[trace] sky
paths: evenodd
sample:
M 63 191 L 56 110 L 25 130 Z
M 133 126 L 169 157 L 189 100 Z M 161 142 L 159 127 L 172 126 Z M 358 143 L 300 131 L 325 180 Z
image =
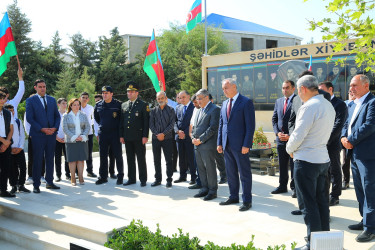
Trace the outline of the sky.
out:
M 97 41 L 99 36 L 110 36 L 109 31 L 117 26 L 121 35 L 127 34 L 151 36 L 153 28 L 157 35 L 161 34 L 162 30 L 169 28 L 170 23 L 184 24 L 188 13 L 194 0 L 109 0 L 102 1 L 96 0 L 66 0 L 62 1 L 48 0 L 18 0 L 18 5 L 22 11 L 32 23 L 32 31 L 29 35 L 33 40 L 42 42 L 43 46 L 48 46 L 55 32 L 59 31 L 63 47 L 67 48 L 70 41 L 70 37 L 78 32 L 82 34 L 84 38 L 93 41 Z M 207 0 L 207 15 L 214 13 L 255 23 L 275 29 L 303 38 L 302 44 L 309 43 L 313 37 L 314 42 L 321 42 L 322 33 L 317 31 L 313 32 L 308 30 L 308 20 L 314 19 L 318 20 L 329 16 L 324 7 L 328 1 L 316 0 L 310 0 L 306 2 L 302 0 Z M 0 0 L 0 12 L 2 17 L 8 5 L 12 4 L 14 0 Z

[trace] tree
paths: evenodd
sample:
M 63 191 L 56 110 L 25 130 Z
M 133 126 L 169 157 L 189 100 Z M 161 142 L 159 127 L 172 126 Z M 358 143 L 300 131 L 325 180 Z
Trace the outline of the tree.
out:
M 322 39 L 327 41 L 336 40 L 335 44 L 334 51 L 338 52 L 343 50 L 347 47 L 348 39 L 355 39 L 355 47 L 349 52 L 355 54 L 356 54 L 356 64 L 359 66 L 363 65 L 367 66 L 366 70 L 371 70 L 375 71 L 375 41 L 373 41 L 375 34 L 375 24 L 372 17 L 374 16 L 375 0 L 330 0 L 329 4 L 325 7 L 328 12 L 332 14 L 335 14 L 333 18 L 324 18 L 318 21 L 313 20 L 309 21 L 311 30 L 320 29 L 324 34 Z
M 76 80 L 75 84 L 74 93 L 69 94 L 68 97 L 69 99 L 74 98 L 78 98 L 82 92 L 86 92 L 88 93 L 90 97 L 90 102 L 88 103 L 94 106 L 95 104 L 94 96 L 95 92 L 95 83 L 94 78 L 89 75 L 87 67 L 85 67 L 83 72 L 80 78 Z
M 75 83 L 77 79 L 77 77 L 75 73 L 75 71 L 72 67 L 66 66 L 60 74 L 58 74 L 58 79 L 54 94 L 53 95 L 57 98 L 68 98 L 70 93 L 75 89 Z
M 74 34 L 71 38 L 71 43 L 69 44 L 70 50 L 72 54 L 73 60 L 73 64 L 76 68 L 77 69 L 77 73 L 82 74 L 85 66 L 92 70 L 94 63 L 97 59 L 97 46 L 95 42 L 91 42 L 90 40 L 84 39 L 82 35 L 79 33 L 76 34 Z M 90 73 L 92 72 L 89 69 Z
M 96 80 L 99 85 L 97 88 L 98 91 L 103 85 L 109 85 L 114 88 L 115 93 L 119 92 L 121 88 L 125 90 L 126 83 L 130 78 L 126 71 L 126 55 L 125 53 L 127 49 L 125 45 L 124 40 L 120 35 L 117 27 L 116 27 L 110 31 L 111 36 L 108 38 L 104 36 L 99 37 L 99 59 L 96 65 Z

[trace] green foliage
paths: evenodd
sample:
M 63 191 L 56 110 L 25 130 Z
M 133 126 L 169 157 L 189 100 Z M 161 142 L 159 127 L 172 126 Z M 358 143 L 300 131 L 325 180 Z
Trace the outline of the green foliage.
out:
M 83 71 L 84 67 L 88 67 L 90 69 L 94 68 L 93 67 L 93 63 L 97 58 L 97 46 L 96 42 L 91 42 L 90 40 L 84 39 L 82 35 L 80 33 L 76 33 L 78 34 L 75 34 L 71 37 L 70 50 L 73 59 L 74 67 L 76 68 L 76 72 L 79 74 L 83 73 Z M 92 73 L 91 70 L 90 73 Z
M 263 130 L 262 126 L 261 126 L 254 132 L 253 141 L 253 145 L 256 144 L 254 145 L 263 144 L 268 144 L 268 140 Z
M 67 99 L 69 95 L 74 89 L 77 78 L 73 68 L 68 66 L 64 68 L 64 70 L 58 75 L 58 79 L 55 92 L 54 91 L 54 96 L 57 98 L 65 98 Z
M 373 40 L 375 36 L 375 24 L 373 19 L 375 12 L 375 0 L 330 0 L 328 4 L 325 8 L 329 14 L 336 14 L 331 18 L 325 18 L 319 21 L 311 20 L 310 23 L 310 30 L 320 29 L 324 35 L 322 39 L 328 41 L 335 40 L 334 51 L 338 52 L 346 49 L 348 43 L 348 39 L 355 39 L 355 48 L 349 52 L 355 54 L 356 54 L 356 63 L 358 66 L 365 65 L 368 72 L 370 70 L 375 71 L 375 44 Z M 344 61 L 340 59 L 339 63 L 343 63 Z

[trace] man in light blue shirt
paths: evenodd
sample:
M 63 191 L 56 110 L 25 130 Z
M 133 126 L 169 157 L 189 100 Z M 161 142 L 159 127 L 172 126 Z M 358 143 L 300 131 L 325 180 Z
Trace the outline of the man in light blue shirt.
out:
M 331 103 L 318 93 L 318 84 L 317 80 L 314 76 L 306 75 L 299 79 L 297 83 L 298 93 L 304 104 L 299 108 L 296 119 L 295 128 L 292 133 L 286 146 L 286 150 L 294 160 L 294 173 L 295 185 L 299 206 L 304 208 L 302 211 L 307 229 L 308 244 L 303 249 L 309 249 L 311 232 L 330 230 L 329 221 L 329 194 L 328 171 L 330 160 L 326 146 L 331 134 L 333 128 L 335 116 L 335 111 Z

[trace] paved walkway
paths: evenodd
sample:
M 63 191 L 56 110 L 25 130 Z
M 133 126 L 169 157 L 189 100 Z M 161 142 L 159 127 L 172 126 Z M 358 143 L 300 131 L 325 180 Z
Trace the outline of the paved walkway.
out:
M 159 222 L 162 233 L 170 235 L 178 232 L 177 228 L 181 228 L 186 233 L 200 238 L 203 243 L 210 241 L 220 245 L 241 244 L 247 244 L 251 238 L 251 235 L 255 235 L 255 246 L 265 249 L 269 246 L 285 244 L 289 250 L 291 242 L 297 242 L 297 246 L 303 246 L 306 229 L 302 216 L 294 216 L 289 213 L 297 208 L 297 200 L 291 198 L 290 193 L 279 195 L 271 195 L 270 191 L 278 185 L 278 176 L 269 176 L 253 175 L 253 208 L 245 212 L 238 212 L 239 205 L 219 206 L 219 202 L 225 200 L 228 196 L 228 188 L 227 184 L 219 185 L 218 198 L 208 202 L 192 197 L 198 190 L 188 190 L 188 182 L 175 184 L 169 189 L 165 187 L 165 168 L 163 164 L 163 186 L 153 187 L 149 186 L 154 180 L 154 175 L 152 151 L 148 149 L 146 154 L 148 167 L 148 182 L 146 187 L 140 187 L 140 183 L 129 186 L 116 186 L 116 180 L 110 180 L 107 184 L 95 186 L 96 178 L 85 178 L 86 185 L 72 187 L 69 181 L 65 180 L 55 184 L 61 186 L 61 190 L 53 191 L 41 187 L 41 194 L 18 194 L 16 199 L 6 201 L 19 205 L 28 204 L 32 201 L 36 203 L 35 207 L 30 207 L 30 211 L 46 204 L 54 209 L 53 213 L 62 216 L 68 216 L 68 212 L 72 210 L 91 215 L 90 225 L 95 223 L 95 214 L 102 216 L 107 216 L 123 222 L 129 222 L 133 219 L 139 219 L 153 230 L 156 226 Z M 361 219 L 359 214 L 355 197 L 354 188 L 344 191 L 340 199 L 340 205 L 331 208 L 331 230 L 344 230 L 344 249 L 375 249 L 375 241 L 360 244 L 355 241 L 355 237 L 360 232 L 347 230 L 347 225 L 356 223 Z M 99 157 L 94 157 L 94 171 L 98 174 L 99 162 Z M 126 178 L 126 155 L 124 154 L 125 174 Z M 174 173 L 174 179 L 178 179 L 178 173 Z

